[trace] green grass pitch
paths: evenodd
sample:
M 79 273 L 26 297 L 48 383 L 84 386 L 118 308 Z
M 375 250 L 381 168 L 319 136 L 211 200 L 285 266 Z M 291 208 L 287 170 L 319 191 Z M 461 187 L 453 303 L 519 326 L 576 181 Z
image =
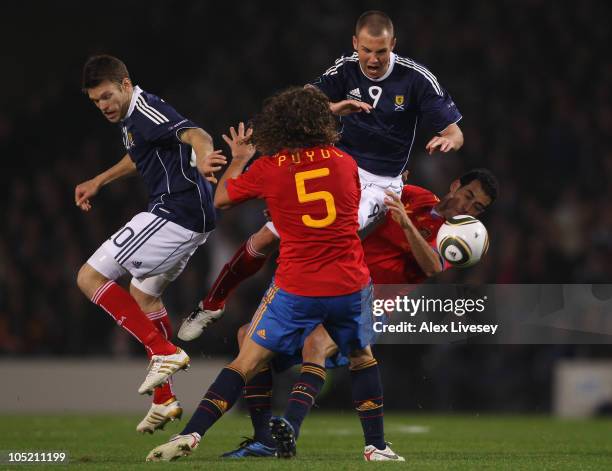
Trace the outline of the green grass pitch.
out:
M 561 420 L 540 416 L 489 416 L 463 415 L 451 416 L 386 414 L 386 439 L 393 442 L 393 450 L 407 458 L 405 463 L 366 463 L 361 461 L 363 448 L 361 430 L 357 418 L 349 412 L 332 414 L 315 411 L 306 419 L 298 445 L 298 457 L 290 462 L 276 459 L 221 460 L 218 455 L 235 447 L 243 437 L 250 434 L 250 424 L 244 411 L 225 416 L 209 433 L 192 456 L 170 463 L 144 463 L 148 451 L 182 428 L 178 423 L 168 425 L 166 430 L 153 435 L 141 436 L 134 431 L 140 416 L 61 415 L 51 416 L 1 416 L 0 450 L 22 451 L 27 450 L 67 450 L 72 460 L 68 466 L 53 465 L 11 466 L 0 464 L 0 469 L 86 469 L 129 470 L 133 469 L 262 470 L 348 470 L 369 469 L 380 466 L 438 470 L 445 469 L 508 469 L 569 470 L 612 469 L 612 420 Z

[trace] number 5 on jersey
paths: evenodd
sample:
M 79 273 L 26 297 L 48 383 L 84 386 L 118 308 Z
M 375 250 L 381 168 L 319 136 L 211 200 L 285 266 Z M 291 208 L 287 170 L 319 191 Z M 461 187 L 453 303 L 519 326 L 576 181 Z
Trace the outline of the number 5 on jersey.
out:
M 323 219 L 315 219 L 309 215 L 302 215 L 302 221 L 307 227 L 322 228 L 331 225 L 336 219 L 336 210 L 333 195 L 326 191 L 319 191 L 307 193 L 304 183 L 308 180 L 325 177 L 330 174 L 329 168 L 322 168 L 319 169 L 295 173 L 296 188 L 299 202 L 304 203 L 321 200 L 325 202 L 327 214 Z

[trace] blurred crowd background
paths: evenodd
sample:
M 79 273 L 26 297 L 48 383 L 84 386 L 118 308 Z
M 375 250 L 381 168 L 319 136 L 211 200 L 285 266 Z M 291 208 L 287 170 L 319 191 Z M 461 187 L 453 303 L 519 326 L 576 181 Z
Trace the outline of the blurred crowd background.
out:
M 115 182 L 96 196 L 91 213 L 83 213 L 74 206 L 73 187 L 117 162 L 123 154 L 119 129 L 108 123 L 80 90 L 81 67 L 91 53 L 110 53 L 125 60 L 134 83 L 163 98 L 212 134 L 218 146 L 226 151 L 220 136 L 229 126 L 254 116 L 266 96 L 287 86 L 304 84 L 322 73 L 343 53 L 350 53 L 354 22 L 365 9 L 383 9 L 395 20 L 397 52 L 428 66 L 452 95 L 464 117 L 460 123 L 466 144 L 457 154 L 427 156 L 423 149 L 433 131 L 420 128 L 409 165 L 411 182 L 433 189 L 442 197 L 453 178 L 476 165 L 492 169 L 501 183 L 501 197 L 484 218 L 492 245 L 486 258 L 474 269 L 449 271 L 433 282 L 509 283 L 610 283 L 612 252 L 612 151 L 608 143 L 612 134 L 612 60 L 608 52 L 612 5 L 606 2 L 480 1 L 421 0 L 409 2 L 325 1 L 309 2 L 108 1 L 97 5 L 72 1 L 36 2 L 25 0 L 5 7 L 1 24 L 0 148 L 3 180 L 0 212 L 4 220 L 0 234 L 0 355 L 5 356 L 49 356 L 142 355 L 142 350 L 79 292 L 74 281 L 78 268 L 108 236 L 147 204 L 143 188 L 137 178 Z M 466 409 L 549 410 L 552 363 L 559 357 L 612 354 L 604 347 L 574 346 L 462 346 L 383 346 L 377 350 L 384 376 L 395 385 L 386 389 L 387 405 L 415 409 Z M 175 326 L 207 290 L 218 271 L 243 241 L 265 221 L 258 202 L 220 215 L 219 226 L 164 297 Z M 231 300 L 226 317 L 189 349 L 204 356 L 231 355 L 236 351 L 235 330 L 249 319 L 274 271 L 273 261 L 264 271 L 243 285 Z M 349 387 L 339 380 L 337 388 Z

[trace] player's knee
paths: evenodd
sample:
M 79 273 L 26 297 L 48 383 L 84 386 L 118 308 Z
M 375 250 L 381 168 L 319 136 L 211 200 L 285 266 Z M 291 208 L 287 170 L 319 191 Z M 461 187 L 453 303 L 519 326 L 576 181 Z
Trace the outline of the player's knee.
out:
M 77 275 L 76 283 L 79 288 L 88 298 L 92 297 L 98 288 L 108 281 L 108 279 L 98 272 L 86 262 L 80 269 Z
M 360 349 L 354 351 L 349 354 L 350 368 L 353 368 L 365 363 L 374 359 L 373 355 L 369 346 L 364 349 Z
M 139 306 L 143 312 L 152 312 L 161 310 L 164 307 L 160 297 L 151 295 L 140 290 L 130 283 L 129 290 L 130 294 L 136 301 Z
M 259 253 L 264 255 L 268 255 L 278 248 L 279 243 L 279 239 L 264 225 L 258 232 L 252 235 L 249 241 L 253 250 Z
M 322 365 L 325 363 L 325 359 L 330 357 L 337 352 L 337 346 L 324 329 L 315 329 L 307 338 L 304 343 L 302 354 L 304 362 L 313 363 Z

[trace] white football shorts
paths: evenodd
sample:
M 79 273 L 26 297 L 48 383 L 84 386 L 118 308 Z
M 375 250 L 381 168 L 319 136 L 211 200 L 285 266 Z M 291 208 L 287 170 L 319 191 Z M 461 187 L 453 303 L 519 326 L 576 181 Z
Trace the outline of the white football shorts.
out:
M 386 196 L 385 190 L 392 191 L 401 197 L 403 185 L 401 175 L 395 177 L 379 176 L 358 168 L 361 187 L 361 196 L 358 214 L 359 229 L 360 231 L 379 219 L 379 217 L 386 213 L 386 207 L 384 200 Z M 266 227 L 277 237 L 279 236 L 272 222 L 270 221 L 266 223 Z
M 206 241 L 209 233 L 200 233 L 192 231 L 149 212 L 141 212 L 136 215 L 125 225 L 100 246 L 87 262 L 90 266 L 109 279 L 115 280 L 128 273 L 132 275 L 132 285 L 151 296 L 160 296 L 167 285 L 178 277 L 197 248 Z

